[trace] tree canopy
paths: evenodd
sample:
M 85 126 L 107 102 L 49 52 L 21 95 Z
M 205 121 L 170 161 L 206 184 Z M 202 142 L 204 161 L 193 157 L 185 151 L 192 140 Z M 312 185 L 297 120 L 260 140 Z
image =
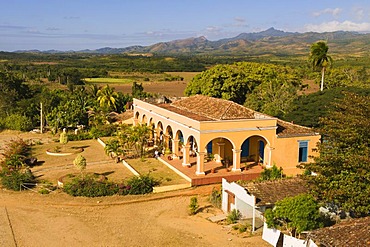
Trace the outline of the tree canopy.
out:
M 243 104 L 247 107 L 270 115 L 280 117 L 289 112 L 292 106 L 292 102 L 297 96 L 297 92 L 301 83 L 297 71 L 289 67 L 269 64 L 264 64 L 245 62 L 240 62 L 230 65 L 218 65 L 196 76 L 188 85 L 185 91 L 186 95 L 200 94 L 230 100 L 239 104 Z
M 318 145 L 320 155 L 314 159 L 316 163 L 306 164 L 305 168 L 317 174 L 317 176 L 308 176 L 309 183 L 311 184 L 313 193 L 318 199 L 324 202 L 333 203 L 343 209 L 351 212 L 357 215 L 368 214 L 370 211 L 370 133 L 370 96 L 363 96 L 352 93 L 345 93 L 345 97 L 334 104 L 334 108 L 330 110 L 328 115 L 321 120 L 322 126 L 320 132 L 324 138 L 323 142 Z
M 322 92 L 321 91 L 306 95 L 301 95 L 292 101 L 290 111 L 282 116 L 283 119 L 287 121 L 293 121 L 297 124 L 310 127 L 320 127 L 321 124 L 319 119 L 322 117 L 326 117 L 329 113 L 335 106 L 331 103 L 337 100 L 343 99 L 345 92 L 350 92 L 362 95 L 366 95 L 370 96 L 370 88 L 345 87 L 337 87 L 339 88 L 328 89 Z
M 300 233 L 303 231 L 312 230 L 317 228 L 321 226 L 320 221 L 321 217 L 318 208 L 319 208 L 317 203 L 311 195 L 306 194 L 302 194 L 294 197 L 288 197 L 282 200 L 277 202 L 273 210 L 270 209 L 266 210 L 265 214 L 266 222 L 269 227 L 276 227 L 285 230 L 289 231 L 292 235 L 296 235 L 296 233 Z

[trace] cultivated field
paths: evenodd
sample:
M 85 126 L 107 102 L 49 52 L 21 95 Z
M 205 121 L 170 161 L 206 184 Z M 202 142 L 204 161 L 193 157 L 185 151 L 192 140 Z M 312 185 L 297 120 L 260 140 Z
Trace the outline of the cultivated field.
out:
M 145 92 L 161 94 L 170 97 L 180 97 L 184 96 L 184 91 L 187 85 L 195 75 L 196 75 L 200 72 L 167 72 L 166 74 L 173 76 L 178 76 L 183 78 L 183 80 L 165 81 L 163 74 L 139 73 L 120 73 L 116 72 L 111 74 L 120 78 L 91 78 L 85 79 L 88 84 L 96 84 L 102 86 L 109 84 L 110 86 L 115 88 L 115 90 L 124 93 L 131 93 L 132 89 L 132 83 L 135 81 L 142 84 Z M 145 78 L 149 79 L 149 81 L 144 81 Z

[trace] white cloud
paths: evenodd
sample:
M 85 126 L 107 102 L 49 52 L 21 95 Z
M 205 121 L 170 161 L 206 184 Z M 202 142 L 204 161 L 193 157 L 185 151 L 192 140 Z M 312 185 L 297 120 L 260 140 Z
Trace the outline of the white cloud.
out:
M 333 9 L 329 8 L 326 8 L 326 9 L 319 11 L 313 13 L 313 15 L 317 17 L 325 14 L 328 14 L 333 16 L 336 17 L 342 12 L 342 9 L 338 8 Z
M 308 24 L 304 26 L 305 31 L 323 32 L 342 31 L 351 31 L 366 32 L 370 32 L 370 23 L 367 22 L 357 23 L 350 21 L 346 21 L 340 22 L 336 21 L 326 22 L 319 24 Z
M 210 26 L 206 28 L 205 31 L 209 33 L 219 33 L 222 29 L 219 27 L 214 26 Z

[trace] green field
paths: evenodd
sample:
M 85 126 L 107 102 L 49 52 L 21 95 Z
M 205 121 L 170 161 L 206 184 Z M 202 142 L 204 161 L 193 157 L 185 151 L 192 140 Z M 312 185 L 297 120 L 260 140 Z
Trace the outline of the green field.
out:
M 120 78 L 86 78 L 83 80 L 87 83 L 100 83 L 117 84 L 130 84 L 135 80 L 130 79 Z

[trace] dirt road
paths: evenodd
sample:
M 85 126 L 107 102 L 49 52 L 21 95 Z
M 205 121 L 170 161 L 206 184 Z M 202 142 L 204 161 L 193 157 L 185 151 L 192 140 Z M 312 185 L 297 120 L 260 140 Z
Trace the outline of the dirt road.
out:
M 102 198 L 73 198 L 61 192 L 47 195 L 43 195 L 32 192 L 13 192 L 4 190 L 0 191 L 0 234 L 2 246 L 116 246 L 250 246 L 270 246 L 259 236 L 237 235 L 231 232 L 230 227 L 212 223 L 205 218 L 209 216 L 221 213 L 218 209 L 210 208 L 205 195 L 209 193 L 212 188 L 209 186 L 159 194 L 121 197 L 117 196 Z M 201 208 L 201 212 L 194 216 L 189 216 L 187 210 L 190 200 L 190 195 L 198 194 Z

